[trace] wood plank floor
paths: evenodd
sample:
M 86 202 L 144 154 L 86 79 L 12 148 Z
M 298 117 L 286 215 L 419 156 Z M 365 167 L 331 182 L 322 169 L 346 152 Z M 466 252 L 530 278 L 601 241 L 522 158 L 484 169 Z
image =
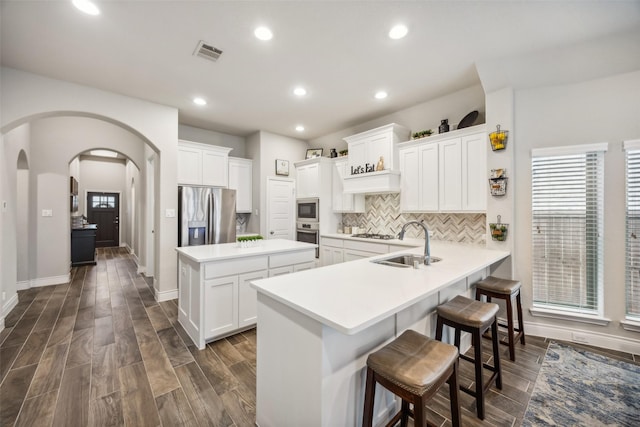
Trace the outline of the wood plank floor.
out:
M 177 301 L 156 302 L 146 280 L 136 273 L 135 263 L 123 248 L 99 248 L 97 266 L 73 268 L 71 283 L 20 291 L 18 304 L 5 319 L 5 329 L 0 332 L 0 426 L 247 426 L 254 426 L 256 394 L 256 329 L 209 344 L 205 350 L 198 351 L 177 322 Z M 520 425 L 548 344 L 544 339 L 527 336 L 527 346 L 517 346 L 517 363 L 509 362 L 507 346 L 502 346 L 503 390 L 492 389 L 487 398 L 487 416 L 483 422 L 475 417 L 473 399 L 462 392 L 463 426 L 516 426 Z M 428 407 L 430 421 L 439 426 L 450 425 L 446 386 Z M 473 370 L 466 362 L 461 362 L 461 383 L 472 384 Z M 610 356 L 634 362 L 634 355 L 605 352 Z

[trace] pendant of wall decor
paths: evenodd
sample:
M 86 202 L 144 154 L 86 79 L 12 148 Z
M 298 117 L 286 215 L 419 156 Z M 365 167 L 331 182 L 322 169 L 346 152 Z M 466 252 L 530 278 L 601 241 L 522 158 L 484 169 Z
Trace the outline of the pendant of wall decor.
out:
M 491 223 L 489 224 L 492 240 L 497 241 L 505 241 L 507 237 L 508 229 L 508 224 L 501 223 L 501 216 L 498 214 L 496 223 Z
M 493 196 L 503 196 L 506 194 L 507 184 L 506 169 L 491 169 L 491 176 L 489 182 L 490 194 Z
M 497 125 L 497 130 L 489 134 L 490 144 L 491 142 L 491 147 L 493 151 L 505 150 L 508 138 L 508 131 L 504 131 L 500 129 L 500 125 Z

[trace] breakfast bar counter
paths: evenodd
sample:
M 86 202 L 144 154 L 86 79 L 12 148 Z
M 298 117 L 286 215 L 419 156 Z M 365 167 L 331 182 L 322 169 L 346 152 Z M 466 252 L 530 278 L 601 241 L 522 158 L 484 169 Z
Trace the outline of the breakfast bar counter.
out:
M 432 336 L 435 307 L 458 294 L 470 294 L 473 283 L 489 275 L 495 267 L 509 257 L 509 252 L 487 249 L 474 245 L 432 242 L 431 255 L 443 259 L 429 266 L 421 265 L 416 269 L 396 267 L 371 262 L 394 255 L 390 254 L 325 267 L 289 276 L 252 281 L 252 285 L 258 292 L 257 401 L 256 422 L 259 427 L 284 426 L 360 426 L 361 420 L 366 356 L 410 328 Z M 377 393 L 375 424 L 391 417 L 396 401 L 387 393 Z M 423 254 L 423 248 L 408 248 L 401 253 Z

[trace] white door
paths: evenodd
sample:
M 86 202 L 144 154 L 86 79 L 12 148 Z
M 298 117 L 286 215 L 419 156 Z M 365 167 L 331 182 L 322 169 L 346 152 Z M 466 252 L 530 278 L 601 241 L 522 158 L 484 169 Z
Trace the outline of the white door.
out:
M 267 219 L 266 230 L 268 239 L 277 238 L 295 240 L 295 217 L 294 213 L 295 207 L 294 181 L 290 179 L 270 177 L 267 180 Z

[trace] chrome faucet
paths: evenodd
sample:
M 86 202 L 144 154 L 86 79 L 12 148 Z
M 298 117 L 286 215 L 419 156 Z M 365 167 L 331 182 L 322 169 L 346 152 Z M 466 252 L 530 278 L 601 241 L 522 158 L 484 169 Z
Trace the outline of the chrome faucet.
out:
M 429 233 L 426 225 L 421 221 L 417 221 L 413 220 L 415 221 L 410 221 L 404 224 L 398 236 L 399 240 L 403 240 L 406 229 L 410 224 L 415 224 L 421 226 L 424 230 L 425 236 L 424 265 L 430 265 L 431 261 L 430 250 L 430 244 Z

